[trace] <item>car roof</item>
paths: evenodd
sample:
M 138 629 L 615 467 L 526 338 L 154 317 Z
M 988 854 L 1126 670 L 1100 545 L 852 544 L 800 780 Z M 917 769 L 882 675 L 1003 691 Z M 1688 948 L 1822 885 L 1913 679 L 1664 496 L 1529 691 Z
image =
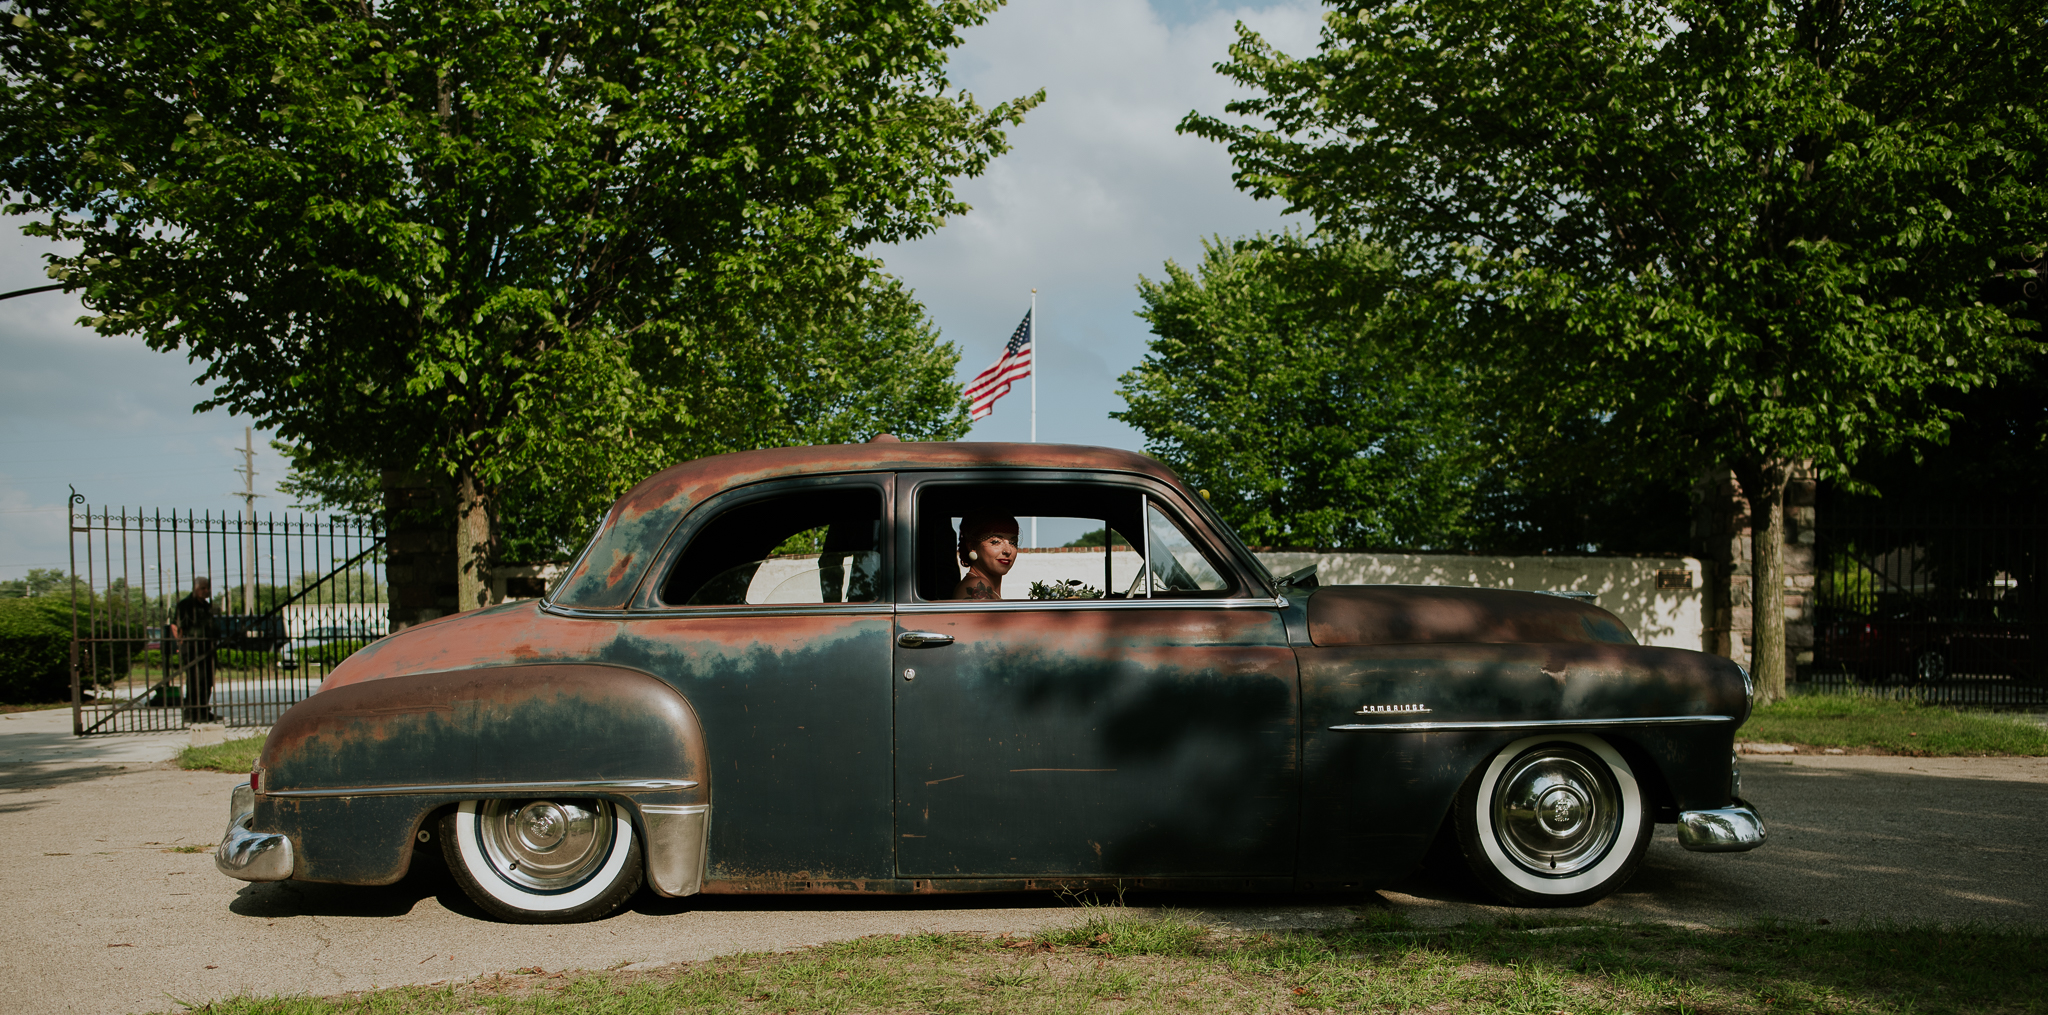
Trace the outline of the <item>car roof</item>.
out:
M 550 600 L 561 605 L 604 608 L 620 605 L 652 550 L 690 507 L 723 491 L 758 482 L 809 475 L 975 468 L 1023 468 L 1114 472 L 1141 475 L 1183 488 L 1180 478 L 1158 460 L 1132 451 L 1081 445 L 995 442 L 922 442 L 876 441 L 867 443 L 776 448 L 712 456 L 670 466 L 634 486 L 614 504 L 590 544 Z

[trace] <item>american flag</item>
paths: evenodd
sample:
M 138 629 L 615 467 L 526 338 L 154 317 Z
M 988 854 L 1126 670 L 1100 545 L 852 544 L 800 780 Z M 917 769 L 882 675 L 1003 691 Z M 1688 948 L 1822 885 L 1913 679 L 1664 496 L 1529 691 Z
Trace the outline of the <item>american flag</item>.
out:
M 970 402 L 970 419 L 978 420 L 992 414 L 994 401 L 1011 391 L 1011 383 L 1029 377 L 1032 372 L 1032 324 L 1031 313 L 1027 312 L 996 362 L 976 376 L 964 391 Z

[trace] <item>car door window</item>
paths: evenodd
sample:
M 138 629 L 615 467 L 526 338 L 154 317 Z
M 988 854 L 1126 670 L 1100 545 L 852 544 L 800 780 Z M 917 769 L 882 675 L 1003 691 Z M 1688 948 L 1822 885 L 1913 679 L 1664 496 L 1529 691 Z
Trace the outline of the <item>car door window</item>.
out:
M 877 602 L 883 598 L 881 545 L 882 495 L 877 488 L 859 487 L 832 489 L 801 488 L 730 505 L 697 530 L 663 582 L 660 599 L 664 605 L 699 607 L 769 606 Z
M 925 482 L 916 492 L 916 595 L 926 602 L 962 599 L 959 585 L 970 564 L 964 558 L 962 525 L 995 519 L 1016 524 L 1018 544 L 1014 563 L 1000 585 L 1003 600 L 1109 600 L 1165 596 L 1227 596 L 1232 586 L 1224 569 L 1187 534 L 1187 530 L 1140 489 L 1102 483 L 1020 482 Z M 1150 541 L 1152 567 L 1141 567 L 1142 550 Z
M 1178 524 L 1161 510 L 1157 502 L 1148 501 L 1146 508 L 1148 570 L 1153 582 L 1152 593 L 1211 593 L 1226 590 L 1229 584 L 1208 558 Z

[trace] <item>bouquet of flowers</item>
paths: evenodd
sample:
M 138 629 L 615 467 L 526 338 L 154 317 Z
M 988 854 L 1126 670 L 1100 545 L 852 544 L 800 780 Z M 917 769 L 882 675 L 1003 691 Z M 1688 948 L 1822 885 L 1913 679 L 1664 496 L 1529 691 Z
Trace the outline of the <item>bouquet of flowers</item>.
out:
M 1076 579 L 1062 582 L 1057 581 L 1049 582 L 1036 581 L 1031 584 L 1028 597 L 1033 600 L 1090 599 L 1102 599 L 1102 592 Z

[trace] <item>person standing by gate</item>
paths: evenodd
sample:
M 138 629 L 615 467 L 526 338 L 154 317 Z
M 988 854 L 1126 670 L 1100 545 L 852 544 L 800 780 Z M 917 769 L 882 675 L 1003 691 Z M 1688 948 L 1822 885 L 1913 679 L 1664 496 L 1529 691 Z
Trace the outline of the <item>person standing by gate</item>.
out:
M 192 593 L 175 603 L 170 620 L 170 632 L 177 646 L 181 671 L 185 674 L 184 718 L 186 722 L 205 722 L 217 719 L 210 707 L 214 676 L 214 652 L 210 577 L 196 577 L 193 583 Z

